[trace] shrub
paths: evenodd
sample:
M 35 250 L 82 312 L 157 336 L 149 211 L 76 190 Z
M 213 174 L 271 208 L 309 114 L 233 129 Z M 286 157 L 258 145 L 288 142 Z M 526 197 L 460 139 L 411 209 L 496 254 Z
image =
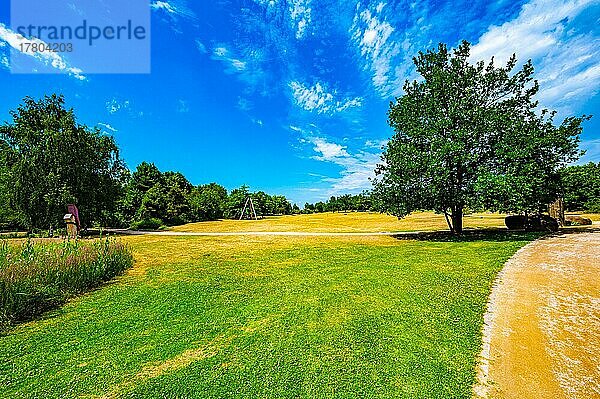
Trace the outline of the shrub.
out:
M 133 265 L 133 257 L 129 249 L 123 244 L 113 239 L 106 238 L 86 243 L 78 241 L 66 241 L 59 244 L 53 243 L 33 243 L 30 239 L 20 246 L 10 245 L 5 241 L 0 244 L 0 329 L 21 321 L 29 320 L 45 311 L 60 305 L 70 298 L 94 288 L 118 275 Z
M 136 230 L 157 230 L 161 228 L 164 224 L 162 220 L 157 218 L 146 218 L 141 220 L 133 222 L 131 225 L 131 229 Z
M 560 228 L 557 220 L 547 215 L 533 215 L 528 217 L 521 215 L 514 215 L 505 217 L 505 224 L 509 230 L 543 231 L 554 232 Z

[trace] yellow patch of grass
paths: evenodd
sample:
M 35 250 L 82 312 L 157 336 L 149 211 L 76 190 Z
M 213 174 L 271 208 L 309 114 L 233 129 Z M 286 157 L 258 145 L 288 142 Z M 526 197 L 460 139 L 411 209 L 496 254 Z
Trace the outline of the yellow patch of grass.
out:
M 97 399 L 112 399 L 121 397 L 123 393 L 128 391 L 140 383 L 177 370 L 185 368 L 194 362 L 215 356 L 222 346 L 227 346 L 233 338 L 233 336 L 226 337 L 220 336 L 211 342 L 201 347 L 187 350 L 175 357 L 162 362 L 151 363 L 144 366 L 141 371 L 132 378 L 124 382 L 113 387 L 110 391 Z
M 594 214 L 585 213 L 580 215 L 580 216 L 585 217 L 590 219 L 594 222 L 600 222 L 600 214 L 594 213 Z M 576 214 L 571 214 L 574 215 Z
M 182 232 L 265 232 L 269 231 L 276 232 L 330 232 L 334 233 L 359 232 L 387 232 L 444 230 L 448 229 L 444 216 L 429 212 L 416 212 L 401 220 L 389 215 L 374 213 L 350 212 L 352 213 L 324 213 L 318 214 L 268 217 L 260 220 L 224 220 L 209 222 L 192 223 L 172 228 L 171 231 Z M 504 227 L 504 215 L 495 213 L 467 214 L 464 219 L 465 228 Z

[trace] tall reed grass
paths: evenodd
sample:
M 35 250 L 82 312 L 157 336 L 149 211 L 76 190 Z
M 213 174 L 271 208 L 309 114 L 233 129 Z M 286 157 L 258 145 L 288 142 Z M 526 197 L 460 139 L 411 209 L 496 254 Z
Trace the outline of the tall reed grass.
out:
M 45 311 L 60 305 L 70 298 L 94 288 L 120 274 L 133 265 L 133 257 L 128 247 L 114 239 L 105 238 L 89 242 L 76 241 L 66 241 L 59 243 L 34 243 L 31 239 L 17 246 L 5 240 L 0 243 L 0 331 L 17 322 L 29 320 Z

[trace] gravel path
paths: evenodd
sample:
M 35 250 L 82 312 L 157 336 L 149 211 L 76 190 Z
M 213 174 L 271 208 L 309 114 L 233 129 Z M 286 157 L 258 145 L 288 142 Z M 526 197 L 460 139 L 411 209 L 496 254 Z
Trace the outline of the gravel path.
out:
M 210 237 L 233 236 L 319 236 L 325 237 L 364 236 L 394 236 L 398 235 L 415 236 L 426 232 L 412 232 L 308 232 L 286 231 L 271 231 L 249 232 L 187 232 L 165 231 L 141 231 L 112 229 L 108 229 L 104 232 L 126 235 L 145 235 L 168 236 L 206 236 Z
M 587 398 L 600 398 L 600 233 L 580 233 L 561 235 L 536 241 L 523 248 L 506 264 L 497 281 L 488 304 L 488 311 L 485 317 L 484 342 L 478 374 L 478 382 L 474 389 L 474 396 L 478 398 Z

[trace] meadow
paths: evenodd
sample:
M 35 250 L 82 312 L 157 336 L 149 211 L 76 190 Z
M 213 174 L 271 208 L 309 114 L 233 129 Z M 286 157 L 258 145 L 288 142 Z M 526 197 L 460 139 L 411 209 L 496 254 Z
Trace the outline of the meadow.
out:
M 380 213 L 368 212 L 359 213 L 355 212 L 329 212 L 325 213 L 277 216 L 273 216 L 257 220 L 223 220 L 208 222 L 192 223 L 171 228 L 170 231 L 183 232 L 233 232 L 244 231 L 263 232 L 267 231 L 278 232 L 284 232 L 295 231 L 299 232 L 338 233 L 369 232 L 399 232 L 444 230 L 448 229 L 444 216 L 430 212 L 416 212 L 400 220 L 396 217 Z M 475 229 L 480 228 L 503 228 L 505 215 L 494 213 L 473 213 L 465 216 L 464 220 L 465 228 Z
M 134 251 L 135 266 L 110 284 L 75 299 L 37 320 L 15 327 L 0 339 L 0 387 L 6 397 L 33 398 L 99 398 L 360 397 L 392 397 L 469 398 L 475 375 L 476 356 L 480 352 L 482 317 L 492 282 L 506 260 L 535 236 L 530 233 L 468 241 L 430 241 L 398 240 L 389 236 L 365 237 L 185 237 L 139 236 L 121 238 Z
M 0 331 L 12 324 L 33 318 L 47 310 L 60 305 L 70 298 L 94 288 L 111 279 L 133 265 L 133 258 L 128 249 L 121 242 L 106 238 L 88 242 L 74 241 L 50 242 L 26 240 L 22 241 L 0 241 Z

